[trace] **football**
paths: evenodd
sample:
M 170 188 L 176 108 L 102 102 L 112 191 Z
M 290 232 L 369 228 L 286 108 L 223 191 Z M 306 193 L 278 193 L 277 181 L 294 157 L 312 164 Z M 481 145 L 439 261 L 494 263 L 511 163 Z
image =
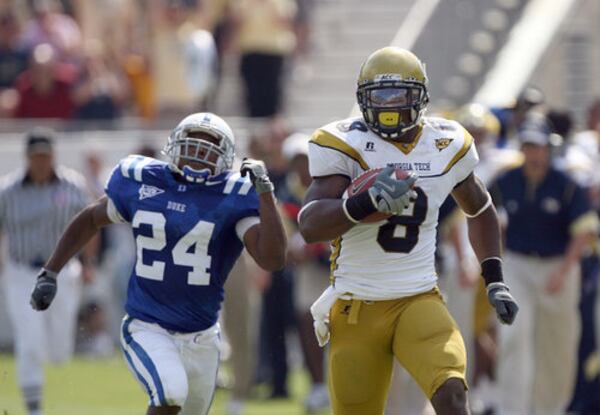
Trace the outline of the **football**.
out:
M 346 190 L 344 197 L 350 197 L 368 190 L 373 184 L 377 176 L 383 169 L 383 167 L 377 168 L 370 169 L 355 178 L 350 184 Z M 371 223 L 384 220 L 390 217 L 390 215 L 380 212 L 375 212 L 362 220 L 361 223 Z M 395 177 L 399 180 L 405 179 L 409 173 L 399 168 L 395 168 Z

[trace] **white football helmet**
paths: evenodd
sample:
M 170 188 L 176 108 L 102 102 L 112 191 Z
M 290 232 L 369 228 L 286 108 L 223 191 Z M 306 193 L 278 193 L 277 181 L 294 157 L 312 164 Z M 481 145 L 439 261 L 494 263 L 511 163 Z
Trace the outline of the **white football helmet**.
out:
M 192 114 L 186 117 L 173 129 L 163 150 L 163 154 L 168 157 L 173 170 L 183 175 L 186 180 L 194 182 L 201 182 L 210 176 L 218 175 L 224 171 L 231 169 L 234 158 L 234 152 L 235 138 L 232 130 L 224 120 L 215 114 L 205 112 Z M 189 137 L 190 133 L 202 132 L 218 139 L 218 145 L 202 138 Z M 181 160 L 201 163 L 207 167 L 199 170 L 186 165 L 179 167 Z

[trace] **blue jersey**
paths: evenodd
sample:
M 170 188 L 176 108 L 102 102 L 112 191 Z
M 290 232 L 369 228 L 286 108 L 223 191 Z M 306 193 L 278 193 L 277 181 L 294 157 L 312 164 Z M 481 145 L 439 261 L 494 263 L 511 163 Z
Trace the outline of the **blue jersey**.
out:
M 535 187 L 529 185 L 523 171 L 523 167 L 509 171 L 500 177 L 491 188 L 495 203 L 504 207 L 508 216 L 508 225 L 506 231 L 506 248 L 514 252 L 541 257 L 550 257 L 564 255 L 570 240 L 570 226 L 578 219 L 590 211 L 590 205 L 584 190 L 580 187 L 563 172 L 551 167 L 542 182 Z
M 105 190 L 122 220 L 131 224 L 137 249 L 137 261 L 130 278 L 125 309 L 130 316 L 147 322 L 156 323 L 166 329 L 181 332 L 193 332 L 208 328 L 216 322 L 223 297 L 223 286 L 230 271 L 242 251 L 243 245 L 236 232 L 236 225 L 243 218 L 258 216 L 258 197 L 250 181 L 236 173 L 228 171 L 199 184 L 178 181 L 167 164 L 157 160 L 140 156 L 130 156 L 121 161 L 113 171 Z

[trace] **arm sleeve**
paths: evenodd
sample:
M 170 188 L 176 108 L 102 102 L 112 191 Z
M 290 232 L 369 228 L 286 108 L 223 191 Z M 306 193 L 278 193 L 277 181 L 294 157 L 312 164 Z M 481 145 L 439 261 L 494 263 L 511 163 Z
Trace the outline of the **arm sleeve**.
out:
M 468 133 L 463 127 L 464 133 L 464 137 L 463 146 L 455 155 L 451 163 L 454 162 L 452 168 L 456 185 L 466 179 L 474 170 L 479 161 L 479 157 L 475 145 L 474 141 L 470 133 Z
M 113 170 L 105 186 L 105 192 L 109 200 L 109 205 L 107 209 L 107 213 L 113 222 L 116 220 L 119 222 L 131 222 L 131 214 L 125 195 L 128 185 L 128 180 L 123 175 L 118 164 Z
M 332 175 L 343 175 L 348 177 L 352 177 L 349 170 L 345 156 L 333 149 L 325 148 L 313 143 L 310 143 L 309 148 L 309 171 L 312 177 L 316 177 Z
M 110 197 L 107 200 L 107 215 L 111 221 L 111 222 L 116 223 L 125 223 L 127 222 L 121 215 L 118 211 L 114 203 Z
M 246 195 L 240 195 L 239 199 L 236 204 L 239 209 L 237 216 L 237 221 L 235 225 L 235 230 L 238 237 L 243 244 L 243 238 L 248 229 L 254 225 L 260 222 L 259 203 L 259 199 L 254 187 L 252 187 Z
M 235 227 L 236 233 L 240 241 L 244 242 L 244 236 L 248 229 L 255 225 L 260 223 L 260 218 L 257 216 L 248 216 L 241 219 L 237 222 Z

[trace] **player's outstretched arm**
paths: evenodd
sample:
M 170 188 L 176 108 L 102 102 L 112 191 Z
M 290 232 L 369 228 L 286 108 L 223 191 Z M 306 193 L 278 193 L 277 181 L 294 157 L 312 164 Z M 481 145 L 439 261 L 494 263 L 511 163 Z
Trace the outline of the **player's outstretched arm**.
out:
M 468 217 L 469 236 L 471 244 L 481 264 L 482 274 L 486 284 L 489 301 L 496 310 L 499 320 L 505 324 L 512 324 L 518 311 L 517 303 L 509 292 L 509 287 L 503 282 L 501 254 L 501 238 L 500 227 L 496 211 L 492 203 L 491 198 L 484 185 L 475 175 L 471 174 L 453 190 L 452 195 L 458 204 Z
M 97 232 L 102 227 L 112 223 L 107 214 L 107 197 L 105 196 L 91 204 L 78 213 L 69 224 L 63 233 L 52 255 L 38 275 L 37 281 L 31 296 L 31 304 L 34 309 L 39 310 L 44 310 L 49 307 L 56 293 L 56 277 L 65 264 L 84 247 Z
M 260 267 L 268 271 L 274 271 L 282 269 L 285 265 L 287 242 L 282 220 L 276 205 L 273 193 L 274 187 L 269 178 L 264 164 L 261 160 L 244 159 L 241 169 L 242 176 L 249 175 L 254 185 L 259 198 L 259 207 L 260 223 L 249 228 L 244 235 L 244 244 L 249 253 Z
M 315 178 L 307 191 L 301 212 L 298 219 L 300 232 L 307 243 L 311 243 L 323 241 L 329 241 L 343 234 L 355 225 L 347 216 L 344 212 L 342 196 L 351 181 L 347 177 L 339 175 L 323 176 Z

